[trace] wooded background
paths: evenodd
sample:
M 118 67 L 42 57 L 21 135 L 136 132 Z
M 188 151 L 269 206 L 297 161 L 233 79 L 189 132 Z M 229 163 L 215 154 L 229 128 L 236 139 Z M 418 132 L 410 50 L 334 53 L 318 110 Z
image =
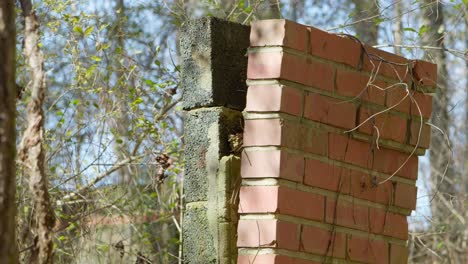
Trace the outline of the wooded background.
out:
M 431 149 L 420 165 L 418 208 L 410 219 L 410 263 L 467 263 L 467 244 L 468 240 L 466 200 L 468 185 L 467 165 L 468 155 L 468 81 L 468 0 L 437 1 L 343 0 L 245 0 L 141 0 L 135 1 L 113 0 L 22 1 L 5 0 L 0 2 L 0 225 L 0 260 L 9 263 L 162 263 L 180 263 L 180 219 L 183 184 L 183 136 L 181 116 L 179 80 L 179 29 L 187 20 L 205 16 L 214 16 L 244 24 L 260 19 L 286 18 L 336 33 L 353 34 L 364 42 L 409 58 L 429 60 L 439 65 L 439 79 L 431 123 L 433 127 Z

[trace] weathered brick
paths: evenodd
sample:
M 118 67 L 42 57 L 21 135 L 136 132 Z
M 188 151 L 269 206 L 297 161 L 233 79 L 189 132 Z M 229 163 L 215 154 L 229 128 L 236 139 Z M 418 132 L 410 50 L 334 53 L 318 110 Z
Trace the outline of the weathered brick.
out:
M 384 105 L 385 101 L 385 92 L 380 89 L 385 89 L 386 83 L 382 81 L 376 80 L 368 85 L 369 81 L 371 77 L 367 76 L 355 71 L 349 71 L 339 69 L 341 70 L 337 70 L 336 77 L 336 92 L 340 95 L 352 97 L 357 99 L 360 98 L 365 101 L 375 103 L 380 105 Z
M 280 78 L 281 74 L 282 65 L 283 53 L 277 52 L 257 52 L 253 53 L 249 53 L 248 58 L 247 74 L 247 78 L 252 79 L 259 79 Z
M 298 146 L 298 148 L 308 153 L 316 154 L 326 156 L 328 155 L 328 133 L 324 131 L 317 129 L 304 126 L 292 128 L 298 130 L 294 133 L 298 133 L 297 137 L 295 141 Z M 290 141 L 293 141 L 291 137 Z
M 353 235 L 349 235 L 347 245 L 347 252 L 350 259 L 354 261 L 358 261 L 366 263 L 387 264 L 389 259 L 388 254 L 388 243 L 382 241 L 369 239 L 365 237 L 361 237 Z
M 427 61 L 416 60 L 414 61 L 413 62 L 413 67 L 412 69 L 415 80 L 418 85 L 431 86 L 436 86 L 437 84 L 437 65 L 432 63 L 427 62 Z
M 337 233 L 333 231 L 321 229 L 321 228 L 310 226 L 303 226 L 302 230 L 301 241 L 301 250 L 306 252 L 320 255 L 325 256 L 331 256 L 341 258 L 345 258 L 346 244 L 346 235 L 342 233 Z
M 306 58 L 288 53 L 284 53 L 283 56 L 281 71 L 281 75 L 280 78 L 283 79 L 303 84 L 306 84 L 309 79 L 313 79 L 308 75 L 308 70 L 309 66 L 308 62 Z
M 361 132 L 371 135 L 377 135 L 381 138 L 387 139 L 402 143 L 406 143 L 407 124 L 407 120 L 399 116 L 393 115 L 387 112 L 376 114 L 380 112 L 380 111 L 369 109 L 370 108 L 361 107 L 360 110 L 359 124 L 363 124 L 357 129 Z M 375 116 L 369 119 L 372 115 L 376 115 Z M 376 131 L 378 128 L 378 132 Z
M 247 100 L 246 111 L 253 112 L 281 112 L 291 114 L 297 116 L 301 114 L 302 108 L 302 92 L 296 89 L 279 85 L 260 85 L 256 86 L 249 86 L 247 94 Z
M 351 66 L 355 67 L 359 64 L 361 48 L 359 43 L 347 37 L 340 37 L 340 36 L 328 33 L 313 27 L 307 27 L 310 33 L 310 37 L 309 52 L 313 55 L 321 58 L 326 59 L 333 61 L 347 64 Z
M 242 156 L 241 174 L 243 178 L 279 178 L 286 179 L 302 183 L 304 166 L 304 158 L 300 155 L 286 152 L 282 150 L 273 150 L 271 151 L 243 151 Z
M 279 186 L 242 186 L 239 195 L 240 199 L 239 206 L 239 213 L 273 213 L 277 212 L 279 206 L 278 202 Z
M 292 189 L 283 187 L 280 187 L 279 193 L 279 197 L 278 201 L 279 207 L 278 213 L 300 217 L 312 220 L 322 221 L 324 217 L 324 202 L 325 198 L 320 195 Z
M 250 40 L 251 46 L 255 47 L 258 46 L 282 46 L 304 51 L 305 51 L 307 43 L 307 31 L 306 26 L 284 19 L 271 19 L 269 20 L 259 20 L 252 23 L 251 27 Z
M 374 202 L 379 203 L 386 205 L 390 205 L 392 199 L 393 191 L 393 187 L 392 182 L 388 181 L 382 184 L 377 184 L 378 180 L 373 176 L 361 172 L 355 171 L 351 171 L 350 182 L 351 180 L 351 189 L 350 194 L 354 197 L 363 199 Z
M 244 135 L 243 142 L 244 146 L 254 146 L 273 145 L 277 146 L 281 145 L 282 141 L 282 123 L 280 119 L 257 119 L 255 120 L 245 120 L 244 129 Z
M 390 236 L 404 240 L 408 240 L 408 225 L 406 216 L 389 212 L 381 209 L 371 208 L 369 209 L 370 229 L 372 233 L 385 235 Z
M 416 180 L 417 176 L 418 168 L 418 160 L 417 156 L 413 155 L 408 159 L 410 154 L 384 148 L 380 147 L 382 148 L 374 150 L 374 169 L 380 172 L 392 175 L 401 167 L 401 168 L 396 174 L 396 175 L 411 179 Z
M 238 238 L 237 247 L 252 247 L 256 248 L 260 247 L 275 248 L 279 248 L 293 250 L 298 250 L 299 246 L 299 227 L 295 224 L 281 221 L 274 219 L 263 219 L 259 220 L 240 220 L 238 224 Z
M 366 168 L 373 168 L 374 160 L 373 158 L 374 156 L 373 152 L 376 147 L 369 144 L 369 143 L 352 139 L 349 139 L 347 152 L 345 159 L 346 162 Z
M 257 255 L 242 255 L 238 257 L 238 264 L 254 264 L 252 263 L 259 264 L 319 264 L 319 263 L 309 260 L 302 259 L 279 255 L 267 254 L 259 254 Z
M 242 186 L 240 192 L 240 196 L 239 213 L 277 213 L 305 218 L 313 220 L 323 220 L 324 214 L 324 197 L 320 195 L 292 189 L 286 187 L 270 186 Z
M 417 192 L 417 188 L 416 186 L 397 182 L 396 184 L 395 182 L 394 201 L 394 205 L 397 206 L 413 210 L 416 208 Z
M 408 263 L 408 250 L 406 246 L 403 246 L 394 244 L 390 244 L 390 264 L 404 264 Z
M 335 71 L 333 67 L 329 64 L 321 63 L 314 61 L 309 61 L 309 63 L 307 66 L 307 70 L 305 74 L 306 79 L 305 79 L 303 84 L 314 87 L 315 88 L 324 90 L 329 91 L 333 91 L 334 87 L 334 77 Z
M 328 142 L 329 153 L 328 157 L 334 160 L 338 160 L 343 161 L 347 155 L 348 150 L 349 146 L 349 136 L 345 135 L 346 134 L 341 135 L 332 133 L 329 133 Z
M 412 101 L 411 104 L 411 109 L 410 113 L 413 115 L 421 116 L 421 115 L 425 118 L 429 118 L 431 117 L 432 109 L 432 102 L 433 98 L 430 94 L 426 94 L 419 92 L 415 92 L 413 91 L 411 95 L 416 103 Z M 419 111 L 418 109 L 419 106 Z
M 313 93 L 309 93 L 305 99 L 305 105 L 304 116 L 309 119 L 326 124 L 330 125 L 349 129 L 355 127 L 356 107 L 353 103 L 343 101 Z
M 372 73 L 385 76 L 401 82 L 410 83 L 411 81 L 411 77 L 410 62 L 406 59 L 397 55 L 366 45 L 365 44 L 366 54 L 363 58 L 362 69 Z
M 421 127 L 421 124 L 418 119 L 418 121 L 412 121 L 411 123 L 410 138 L 410 144 L 413 145 L 418 145 L 418 147 L 425 148 L 429 148 L 431 139 L 431 127 L 428 125 L 423 123 Z M 419 138 L 419 143 L 418 141 Z
M 305 164 L 305 169 L 304 184 L 320 188 L 338 192 L 346 194 L 349 193 L 350 183 L 350 170 L 348 169 L 339 167 L 316 160 L 311 159 L 307 159 Z
M 392 108 L 392 110 L 394 110 L 406 113 L 410 113 L 410 107 L 411 101 L 409 93 L 409 89 L 408 92 L 405 87 L 401 85 L 400 85 L 393 87 L 386 90 L 386 107 L 388 108 Z
M 337 201 L 331 198 L 326 198 L 326 222 L 329 223 L 351 228 L 358 229 L 366 232 L 369 228 L 369 221 L 368 208 L 360 205 L 345 201 Z

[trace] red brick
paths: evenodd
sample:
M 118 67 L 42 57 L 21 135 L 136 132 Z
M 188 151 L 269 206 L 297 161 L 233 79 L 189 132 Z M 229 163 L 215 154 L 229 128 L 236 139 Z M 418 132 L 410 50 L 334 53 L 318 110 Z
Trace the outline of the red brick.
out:
M 419 60 L 415 60 L 414 62 L 413 60 L 413 75 L 417 84 L 419 85 L 430 86 L 436 86 L 437 84 L 437 65 L 424 61 Z
M 327 156 L 328 152 L 328 133 L 324 131 L 304 126 L 293 128 L 297 131 L 294 133 L 299 133 L 296 139 L 296 144 L 298 148 L 308 153 L 316 154 L 320 155 Z M 288 141 L 292 141 L 291 137 Z
M 311 60 L 307 66 L 306 73 L 306 79 L 304 80 L 304 84 L 315 88 L 324 90 L 329 91 L 333 91 L 334 87 L 334 69 L 331 65 L 317 62 Z
M 348 255 L 350 259 L 354 261 L 358 261 L 366 263 L 388 264 L 388 245 L 385 241 L 373 240 L 363 237 L 353 235 L 349 235 L 348 242 Z
M 333 251 L 333 256 L 340 258 L 345 258 L 345 252 L 346 236 L 342 233 L 337 233 L 330 231 L 311 226 L 303 226 L 301 238 L 301 250 L 306 252 L 320 255 L 324 255 L 331 256 Z
M 257 52 L 253 53 L 249 53 L 248 57 L 248 61 L 247 78 L 252 79 L 259 79 L 280 78 L 283 54 L 279 52 Z
M 374 71 L 374 75 L 378 70 L 377 74 L 380 75 L 395 79 L 395 80 L 410 83 L 411 79 L 411 73 L 409 65 L 409 61 L 404 58 L 394 54 L 381 50 L 371 47 L 366 45 L 365 48 L 368 54 L 364 56 L 363 65 L 363 69 L 369 72 Z
M 362 96 L 363 100 L 377 104 L 381 105 L 385 105 L 386 95 L 385 88 L 386 90 L 388 86 L 387 82 L 379 80 L 374 80 L 368 87 L 366 91 Z
M 257 119 L 255 120 L 245 120 L 244 131 L 244 135 L 243 142 L 244 146 L 254 146 L 273 145 L 277 146 L 281 145 L 282 131 L 282 123 L 280 119 Z
M 399 116 L 393 115 L 387 112 L 381 113 L 376 115 L 379 111 L 362 107 L 360 109 L 360 113 L 359 124 L 363 124 L 357 129 L 361 132 L 371 135 L 376 135 L 378 134 L 380 138 L 388 139 L 402 143 L 406 143 L 407 120 Z M 374 114 L 375 116 L 369 119 Z M 376 130 L 377 127 L 378 133 Z
M 415 210 L 416 206 L 417 194 L 417 188 L 416 186 L 397 182 L 395 184 L 394 201 L 394 205 L 400 207 L 402 207 L 408 209 Z
M 299 155 L 290 153 L 280 150 L 273 150 L 271 151 L 243 151 L 242 156 L 241 174 L 243 178 L 282 178 L 302 183 L 304 166 L 304 158 Z
M 240 192 L 240 198 L 239 213 L 276 213 L 294 216 L 321 221 L 324 217 L 324 197 L 320 195 L 301 191 L 284 187 L 272 186 L 242 186 Z
M 310 27 L 308 29 L 310 33 L 310 53 L 315 56 L 325 59 L 347 64 L 354 67 L 358 65 L 360 58 L 360 53 L 361 49 L 360 44 L 355 41 L 351 39 L 346 37 L 342 37 L 322 31 L 316 28 Z
M 280 186 L 278 204 L 279 202 L 279 208 L 278 212 L 281 214 L 295 216 L 312 220 L 322 221 L 324 217 L 324 202 L 325 198 L 320 195 L 292 189 L 283 187 Z
M 360 98 L 363 100 L 381 105 L 384 105 L 385 101 L 385 92 L 380 89 L 385 89 L 386 83 L 378 80 L 373 81 L 371 85 L 367 86 L 370 77 L 361 74 L 357 72 L 342 70 L 337 70 L 336 77 L 336 90 L 339 95 L 347 96 L 352 97 L 357 99 Z
M 329 153 L 329 159 L 344 161 L 347 154 L 348 147 L 350 138 L 345 134 L 340 135 L 331 133 L 329 133 L 328 143 Z
M 404 264 L 408 263 L 408 250 L 406 246 L 403 246 L 394 244 L 390 244 L 390 264 Z
M 410 154 L 406 153 L 400 152 L 393 150 L 382 148 L 375 150 L 374 163 L 374 169 L 380 172 L 392 175 L 404 164 L 405 164 L 395 175 L 411 179 L 416 180 L 418 171 L 418 159 L 416 155 L 412 155 L 406 163 L 405 162 Z
M 307 43 L 307 34 L 308 34 L 306 26 L 287 20 L 281 19 L 271 19 L 269 20 L 258 20 L 252 23 L 250 37 L 250 42 L 251 46 L 284 46 L 303 51 L 305 51 Z
M 431 139 L 431 128 L 428 124 L 423 124 L 421 128 L 421 122 L 412 121 L 411 123 L 410 140 L 410 144 L 415 146 L 417 143 L 418 147 L 425 148 L 429 148 Z M 419 141 L 418 143 L 418 139 L 419 137 Z
M 387 96 L 386 104 L 387 108 L 392 108 L 392 110 L 395 110 L 406 113 L 410 113 L 410 107 L 411 101 L 409 93 L 410 92 L 406 90 L 406 88 L 400 85 L 388 89 L 386 90 Z
M 372 168 L 373 160 L 373 154 L 371 145 L 368 143 L 352 139 L 350 139 L 346 136 L 335 134 L 329 133 L 329 156 L 331 159 L 344 161 L 361 167 L 368 168 Z
M 339 201 L 337 206 L 336 200 L 330 198 L 326 198 L 326 222 L 329 223 L 351 228 L 367 231 L 369 229 L 368 214 L 368 208 L 363 206 L 358 205 L 345 201 Z
M 319 263 L 309 260 L 294 258 L 289 257 L 280 255 L 266 254 L 259 254 L 257 255 L 240 255 L 238 258 L 238 264 L 319 264 Z
M 382 184 L 377 184 L 378 180 L 372 176 L 361 172 L 355 171 L 351 171 L 351 177 L 350 175 L 351 183 L 351 189 L 350 194 L 354 197 L 386 205 L 390 205 L 393 193 L 392 191 L 393 187 L 392 183 L 389 181 Z
M 309 93 L 305 99 L 305 105 L 304 116 L 309 119 L 326 124 L 339 127 L 351 129 L 355 126 L 356 107 L 353 103 L 345 102 L 332 98 L 313 93 Z
M 346 152 L 345 160 L 346 162 L 366 168 L 372 168 L 373 166 L 373 161 L 374 163 L 372 148 L 369 143 L 364 142 L 352 139 L 350 139 L 348 145 L 347 154 Z
M 397 238 L 404 240 L 408 240 L 408 225 L 406 216 L 393 213 L 381 209 L 371 208 L 369 209 L 370 227 L 370 232 L 377 234 L 381 234 Z
M 255 112 L 282 112 L 298 116 L 301 114 L 302 96 L 302 92 L 296 89 L 279 85 L 259 85 L 257 86 L 250 86 L 248 89 L 247 96 L 246 111 Z
M 320 264 L 314 261 L 302 259 L 288 257 L 286 256 L 278 256 L 276 260 L 275 264 Z M 256 261 L 255 264 L 257 264 Z M 255 263 L 250 263 L 253 264 Z
M 282 62 L 280 79 L 283 79 L 303 84 L 307 84 L 307 80 L 311 78 L 308 74 L 308 63 L 305 57 L 301 57 L 296 55 L 293 55 L 288 53 L 284 53 Z
M 242 186 L 239 193 L 240 200 L 239 209 L 239 213 L 274 213 L 278 211 L 278 202 L 279 186 Z
M 299 123 L 278 119 L 256 119 L 254 120 L 246 120 L 244 128 L 244 146 L 282 146 L 294 149 L 306 151 L 305 152 L 322 155 L 327 155 L 328 148 L 327 141 L 328 136 L 327 132 L 304 126 Z
M 420 116 L 421 114 L 425 118 L 430 118 L 432 113 L 432 102 L 433 98 L 431 95 L 422 93 L 420 92 L 413 92 L 412 95 L 413 99 L 415 100 L 419 107 L 419 110 L 415 103 L 416 102 L 411 102 L 411 114 L 414 115 Z M 421 113 L 419 112 L 420 109 Z
M 350 184 L 349 179 L 350 170 L 348 169 L 339 167 L 319 161 L 310 159 L 306 159 L 304 182 L 307 186 L 308 185 L 320 188 L 347 194 L 349 191 Z
M 279 248 L 293 250 L 298 250 L 299 246 L 299 230 L 296 224 L 280 221 L 273 219 L 264 219 L 260 220 L 240 220 L 238 224 L 238 236 L 237 247 L 256 247 Z

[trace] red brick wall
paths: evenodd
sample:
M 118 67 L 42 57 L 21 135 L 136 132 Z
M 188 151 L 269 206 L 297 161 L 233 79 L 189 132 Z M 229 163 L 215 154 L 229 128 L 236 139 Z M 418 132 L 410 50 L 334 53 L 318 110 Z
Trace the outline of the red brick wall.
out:
M 361 44 L 356 38 L 331 34 L 286 20 L 263 20 L 252 24 L 250 39 L 251 43 L 248 54 L 248 82 L 247 105 L 245 110 L 244 149 L 242 156 L 242 186 L 240 192 L 238 235 L 239 263 L 321 263 L 331 259 L 355 263 L 406 263 L 408 231 L 407 217 L 415 208 L 417 190 L 415 186 L 418 170 L 418 155 L 422 155 L 429 146 L 430 128 L 425 122 L 431 115 L 432 98 L 429 93 L 435 89 L 437 66 L 423 61 L 413 61 Z

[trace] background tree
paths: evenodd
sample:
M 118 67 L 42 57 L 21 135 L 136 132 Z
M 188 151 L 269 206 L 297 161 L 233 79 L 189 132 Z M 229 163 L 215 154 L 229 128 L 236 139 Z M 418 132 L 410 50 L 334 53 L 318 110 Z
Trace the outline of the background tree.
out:
M 0 2 L 0 51 L 0 91 L 0 216 L 0 260 L 13 264 L 18 262 L 17 247 L 16 249 L 15 222 L 16 211 L 15 200 L 15 157 L 16 149 L 15 144 L 16 140 L 15 131 L 15 107 L 17 92 L 15 81 L 15 22 L 14 1 L 7 0 Z
M 180 209 L 183 185 L 183 141 L 178 80 L 178 28 L 189 19 L 207 16 L 216 16 L 246 25 L 257 19 L 285 17 L 335 33 L 353 34 L 366 42 L 410 58 L 424 58 L 435 61 L 445 56 L 445 82 L 441 79 L 439 96 L 446 96 L 446 102 L 441 111 L 435 112 L 433 121 L 452 139 L 454 158 L 443 182 L 441 168 L 449 162 L 445 136 L 434 138 L 433 148 L 442 149 L 445 154 L 434 153 L 434 173 L 429 173 L 429 162 L 422 160 L 418 210 L 412 218 L 411 261 L 420 263 L 435 262 L 453 258 L 461 261 L 467 240 L 465 200 L 467 187 L 466 168 L 467 130 L 460 125 L 466 123 L 466 76 L 464 50 L 468 42 L 466 1 L 458 0 L 449 1 L 341 0 L 334 1 L 312 0 L 217 0 L 125 1 L 121 0 L 99 1 L 60 1 L 44 0 L 34 2 L 41 27 L 41 41 L 39 45 L 44 55 L 48 92 L 44 98 L 44 126 L 43 147 L 46 154 L 44 171 L 51 183 L 48 189 L 57 220 L 54 230 L 54 260 L 58 263 L 86 262 L 91 263 L 131 263 L 144 257 L 155 263 L 175 263 L 179 261 Z M 25 171 L 17 170 L 18 244 L 22 261 L 28 263 L 35 235 L 30 229 L 34 216 L 34 198 L 28 188 L 29 178 Z M 17 104 L 18 120 L 16 129 L 20 135 L 26 130 L 26 106 L 34 95 L 27 89 Z M 27 86 L 30 80 L 26 56 L 17 51 L 17 84 Z M 19 44 L 25 40 L 23 19 L 16 22 Z M 438 194 L 431 191 L 440 186 Z

